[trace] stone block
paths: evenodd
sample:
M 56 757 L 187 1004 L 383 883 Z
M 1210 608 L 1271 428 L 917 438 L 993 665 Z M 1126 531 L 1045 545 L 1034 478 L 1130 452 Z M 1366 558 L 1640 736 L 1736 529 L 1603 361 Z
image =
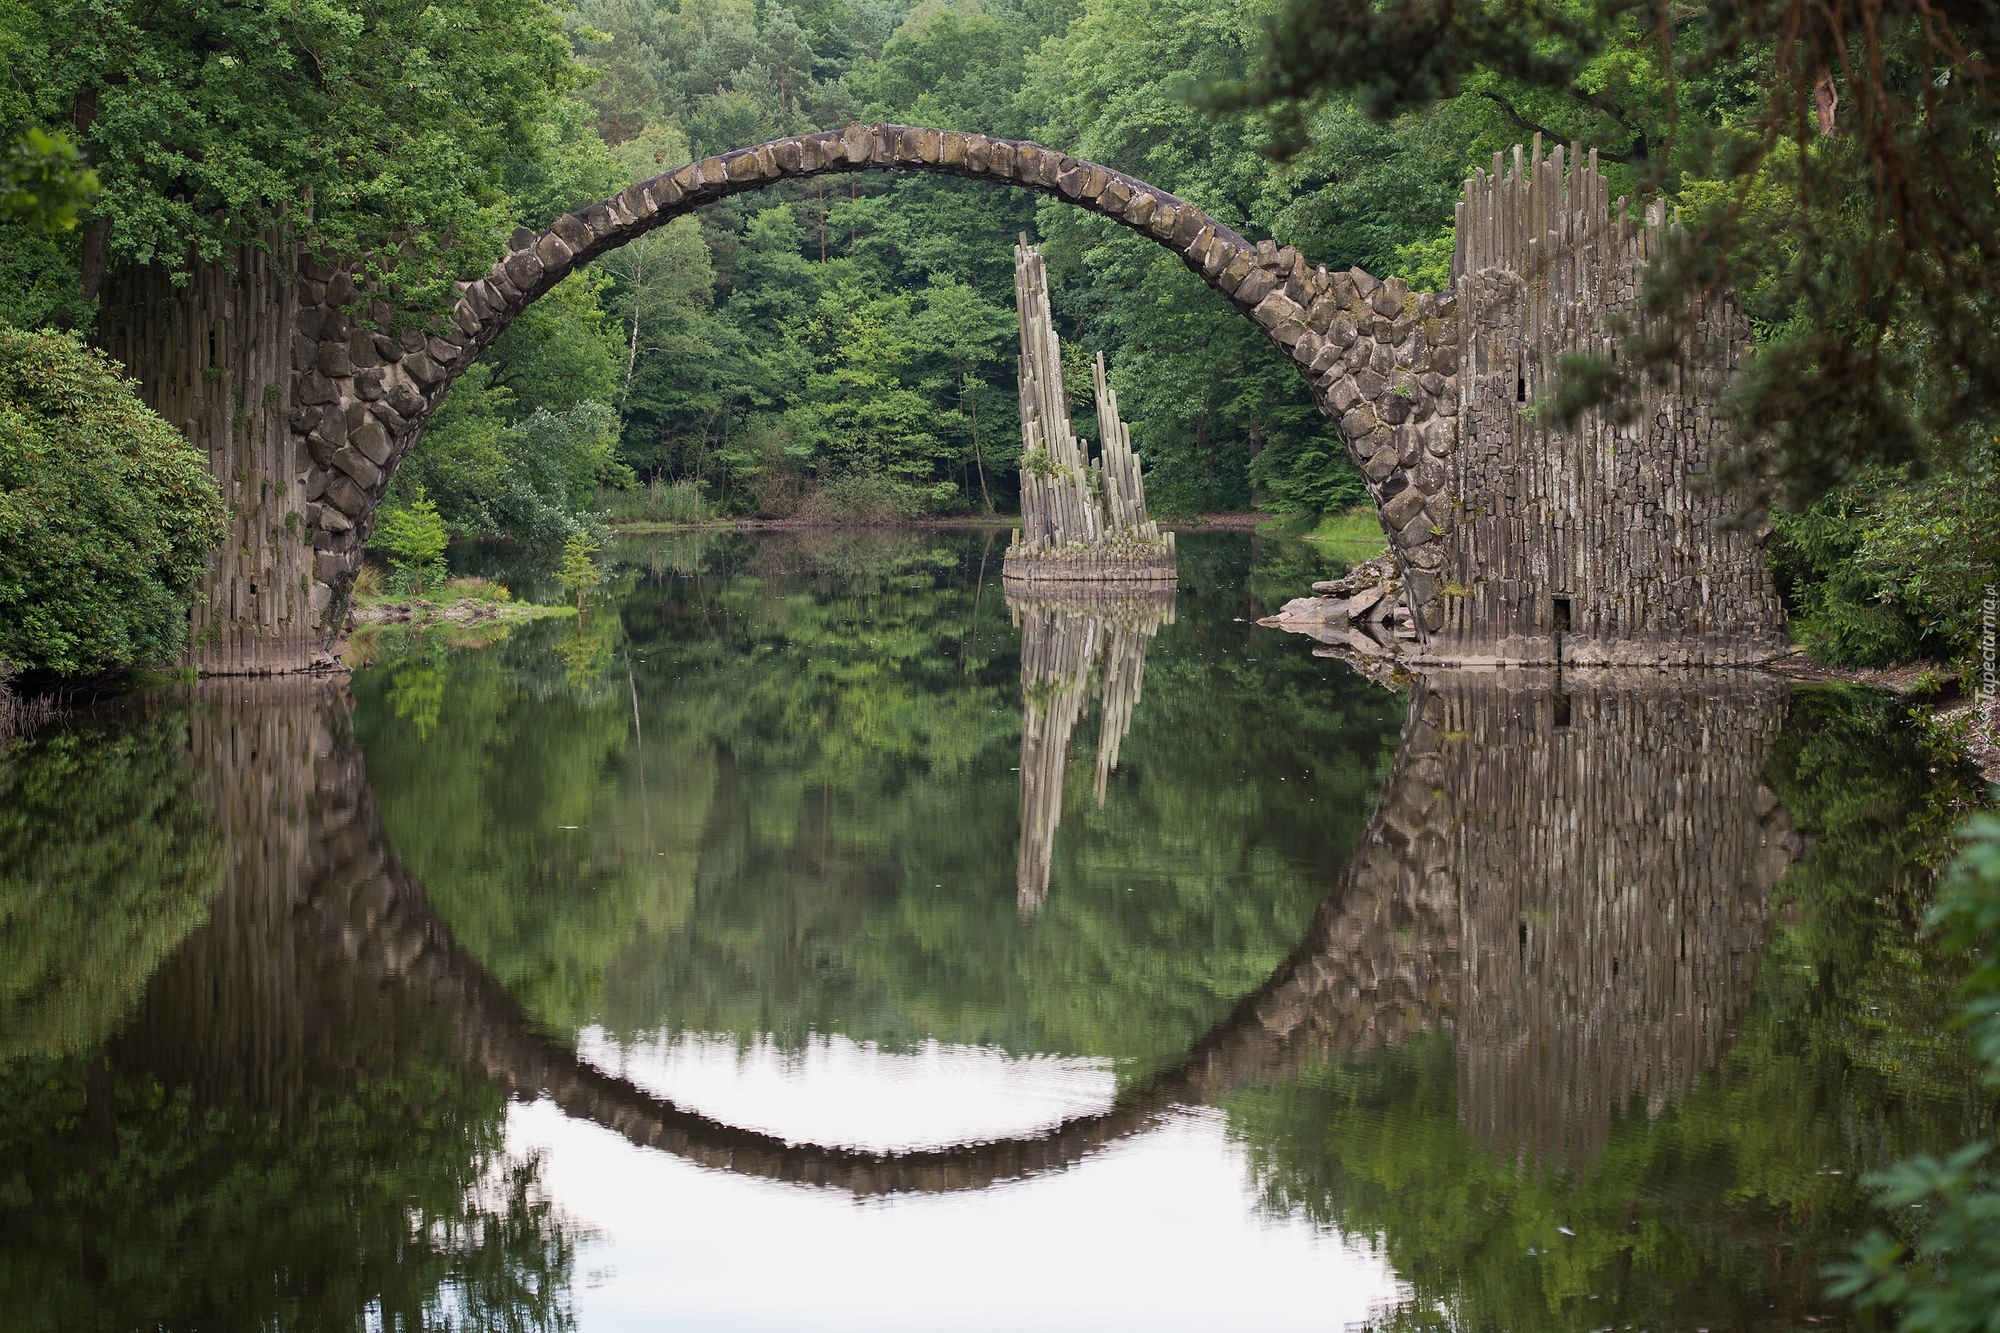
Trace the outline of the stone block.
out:
M 1402 528 L 1424 510 L 1424 497 L 1415 489 L 1405 489 L 1382 506 L 1382 515 L 1385 525 L 1395 531 Z
M 1365 402 L 1359 402 L 1345 411 L 1339 422 L 1339 427 L 1343 437 L 1351 444 L 1357 444 L 1375 429 L 1377 423 Z
M 1251 312 L 1252 318 L 1268 331 L 1287 321 L 1302 322 L 1304 313 L 1296 303 L 1283 293 L 1274 291 L 1258 302 Z
M 367 510 L 368 500 L 364 491 L 348 476 L 343 473 L 328 471 L 326 475 L 327 483 L 323 498 L 325 504 L 330 505 L 353 519 L 358 520 Z
M 1400 425 L 1409 419 L 1413 409 L 1412 400 L 1404 386 L 1392 386 L 1376 401 L 1378 414 L 1382 420 L 1392 425 Z
M 335 453 L 330 465 L 344 472 L 363 488 L 373 490 L 382 481 L 382 474 L 379 468 L 365 457 L 351 443 Z
M 1443 458 L 1451 454 L 1457 442 L 1458 424 L 1456 418 L 1449 414 L 1441 414 L 1424 423 L 1422 431 L 1425 450 L 1434 457 Z
M 643 184 L 632 184 L 613 198 L 613 207 L 621 227 L 633 225 L 650 218 L 658 211 L 657 205 L 646 190 Z
M 508 279 L 524 295 L 536 290 L 543 273 L 543 266 L 539 258 L 530 251 L 517 251 L 504 262 L 504 271 Z
M 1158 198 L 1150 192 L 1136 189 L 1123 212 L 1124 221 L 1136 228 L 1142 228 L 1149 222 L 1159 202 Z
M 1348 271 L 1347 276 L 1353 283 L 1357 301 L 1369 300 L 1381 283 L 1374 276 L 1355 266 Z
M 1402 313 L 1407 289 L 1401 280 L 1392 278 L 1376 289 L 1370 296 L 1369 300 L 1373 309 L 1384 318 L 1394 320 Z
M 384 391 L 384 371 L 378 366 L 356 372 L 353 386 L 356 397 L 365 402 L 380 400 Z
M 1352 377 L 1340 377 L 1332 386 L 1329 392 L 1329 400 L 1339 413 L 1345 414 L 1359 403 L 1362 397 L 1361 391 Z M 1343 430 L 1347 424 L 1343 421 Z
M 446 378 L 446 372 L 435 364 L 426 352 L 413 352 L 403 359 L 402 367 L 418 384 L 426 388 L 436 385 Z
M 350 433 L 349 444 L 377 467 L 387 466 L 391 453 L 391 443 L 388 431 L 381 423 L 371 417 Z M 372 484 L 364 481 L 363 485 Z
M 331 586 L 346 580 L 358 565 L 358 552 L 336 551 L 318 551 L 315 556 L 315 577 L 319 583 Z
M 1254 310 L 1276 287 L 1275 275 L 1267 268 L 1260 265 L 1249 271 L 1231 294 L 1234 301 L 1240 306 Z
M 353 370 L 347 342 L 321 342 L 316 350 L 315 365 L 320 373 L 331 378 L 343 378 L 352 374 Z
M 411 416 L 419 413 L 423 405 L 423 398 L 417 386 L 404 375 L 392 375 L 386 381 L 384 398 L 387 405 L 405 416 Z
M 1436 525 L 1427 511 L 1420 510 L 1417 516 L 1397 530 L 1395 538 L 1397 545 L 1404 550 L 1408 551 L 1438 540 L 1431 530 Z M 1418 491 L 1413 487 L 1403 495 L 1420 495 Z
M 332 380 L 323 372 L 315 370 L 297 380 L 297 393 L 300 403 L 311 406 L 330 404 L 337 401 L 338 391 Z
M 558 276 L 569 267 L 574 253 L 571 246 L 558 235 L 552 232 L 540 238 L 534 252 L 541 263 L 545 273 Z
M 1414 468 L 1423 454 L 1420 430 L 1416 427 L 1409 425 L 1398 425 L 1395 434 L 1398 462 L 1401 467 Z

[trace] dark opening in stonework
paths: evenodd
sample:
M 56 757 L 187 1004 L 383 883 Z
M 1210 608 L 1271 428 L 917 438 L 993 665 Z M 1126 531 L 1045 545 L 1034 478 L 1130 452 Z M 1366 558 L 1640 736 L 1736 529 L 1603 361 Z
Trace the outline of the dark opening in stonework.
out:
M 1571 697 L 1566 693 L 1557 693 L 1552 700 L 1552 727 L 1557 730 L 1568 729 L 1571 724 Z
M 1553 629 L 1559 633 L 1568 632 L 1571 628 L 1571 600 L 1566 597 L 1557 597 L 1552 599 L 1553 611 Z
M 1526 382 L 1524 374 L 1517 372 L 1517 402 L 1526 403 L 1528 399 Z

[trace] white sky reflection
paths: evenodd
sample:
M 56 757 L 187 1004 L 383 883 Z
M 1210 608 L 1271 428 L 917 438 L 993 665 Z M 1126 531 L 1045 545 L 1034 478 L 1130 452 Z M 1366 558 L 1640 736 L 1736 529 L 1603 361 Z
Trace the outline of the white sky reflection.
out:
M 799 1187 L 706 1170 L 564 1115 L 546 1100 L 509 1110 L 508 1144 L 515 1153 L 545 1152 L 544 1181 L 556 1203 L 597 1236 L 579 1248 L 573 1299 L 582 1333 L 627 1329 L 1339 1329 L 1364 1319 L 1402 1292 L 1388 1264 L 1360 1244 L 1258 1212 L 1245 1154 L 1226 1137 L 1220 1112 L 1192 1109 L 1059 1173 L 979 1191 L 858 1201 L 844 1191 Z M 700 1037 L 622 1048 L 589 1031 L 579 1043 L 586 1058 L 692 1110 L 796 1140 L 877 1148 L 935 1145 L 1029 1132 L 1108 1105 L 1115 1087 L 1109 1062 L 1045 1057 L 1015 1060 L 994 1049 L 929 1044 L 898 1054 L 838 1038 L 819 1038 L 802 1054 Z

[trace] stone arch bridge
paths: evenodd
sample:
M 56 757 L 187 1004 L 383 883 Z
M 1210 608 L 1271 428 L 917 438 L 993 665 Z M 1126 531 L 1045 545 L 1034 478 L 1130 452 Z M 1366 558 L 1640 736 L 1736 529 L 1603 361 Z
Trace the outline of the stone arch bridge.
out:
M 1797 851 L 1797 835 L 1761 777 L 1785 710 L 1782 682 L 1730 674 L 1693 686 L 1613 679 L 1567 686 L 1456 673 L 1416 687 L 1396 758 L 1354 856 L 1289 956 L 1180 1059 L 1124 1090 L 1109 1107 L 1015 1137 L 903 1152 L 803 1144 L 721 1122 L 595 1067 L 545 1030 L 463 949 L 384 838 L 340 688 L 279 682 L 213 691 L 191 720 L 191 740 L 230 859 L 212 915 L 159 970 L 117 1044 L 117 1055 L 176 1085 L 282 1112 L 437 1026 L 459 1059 L 520 1098 L 548 1097 L 566 1113 L 709 1168 L 866 1194 L 968 1190 L 1063 1169 L 1187 1106 L 1333 1055 L 1356 1055 L 1433 1028 L 1456 1037 L 1461 1116 L 1474 1137 L 1499 1151 L 1582 1165 L 1602 1150 L 1614 1114 L 1639 1097 L 1655 1108 L 1686 1090 L 1722 1054 L 1749 999 L 1766 930 L 1768 893 Z
M 1637 277 L 1664 224 L 1612 213 L 1594 158 L 1523 152 L 1466 182 L 1451 289 L 1423 294 L 1355 269 L 1328 273 L 1288 246 L 1250 242 L 1194 205 L 1118 171 L 1037 145 L 974 133 L 883 124 L 795 136 L 691 162 L 556 220 L 546 231 L 516 230 L 507 256 L 462 290 L 439 333 L 391 332 L 397 312 L 359 292 L 351 276 L 281 245 L 243 251 L 235 279 L 205 279 L 106 311 L 106 345 L 139 372 L 150 401 L 207 450 L 236 515 L 194 620 L 195 664 L 211 674 L 277 673 L 335 661 L 350 587 L 386 486 L 453 382 L 527 305 L 593 258 L 729 195 L 796 178 L 875 169 L 933 172 L 1037 190 L 1108 218 L 1167 248 L 1257 325 L 1308 380 L 1316 403 L 1334 421 L 1380 512 L 1426 652 L 1438 660 L 1668 663 L 1753 660 L 1781 649 L 1777 600 L 1751 539 L 1728 526 L 1729 504 L 1699 484 L 1726 438 L 1712 400 L 1747 340 L 1740 315 L 1725 296 L 1704 307 L 1672 383 L 1649 389 L 1634 423 L 1556 432 L 1524 411 L 1566 350 L 1602 348 L 1619 313 L 1633 309 Z

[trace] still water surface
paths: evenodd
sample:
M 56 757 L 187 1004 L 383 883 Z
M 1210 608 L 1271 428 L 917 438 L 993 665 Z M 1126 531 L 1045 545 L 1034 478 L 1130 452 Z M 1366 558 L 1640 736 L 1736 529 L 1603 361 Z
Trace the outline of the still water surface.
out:
M 1870 1223 L 1861 1171 L 1989 1128 L 1946 1018 L 1951 987 L 1910 928 L 1960 784 L 1884 699 L 1729 676 L 1579 680 L 1437 676 L 1393 693 L 1247 622 L 1310 575 L 1294 555 L 1241 536 L 1189 539 L 1173 598 L 1055 605 L 1003 594 L 997 542 L 958 533 L 634 542 L 584 619 L 364 641 L 351 687 L 216 683 L 92 716 L 1 757 L 0 1323 L 11 1328 L 1777 1328 L 1839 1325 L 1818 1270 Z

